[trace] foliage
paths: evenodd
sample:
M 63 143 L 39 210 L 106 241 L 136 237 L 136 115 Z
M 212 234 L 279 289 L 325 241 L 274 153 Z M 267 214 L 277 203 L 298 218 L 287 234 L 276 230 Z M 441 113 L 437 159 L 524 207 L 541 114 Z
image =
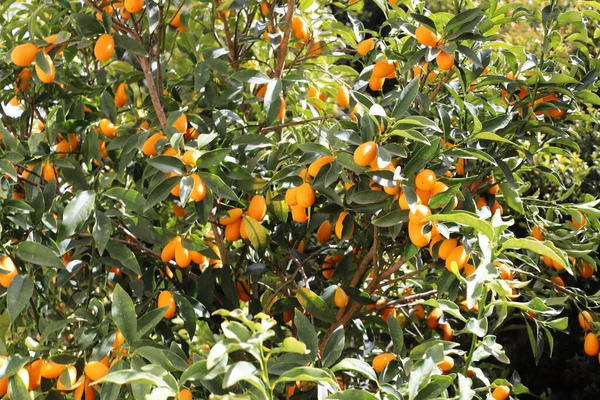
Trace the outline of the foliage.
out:
M 215 2 L 144 0 L 109 2 L 49 0 L 43 3 L 11 2 L 0 5 L 2 108 L 0 124 L 1 334 L 0 395 L 22 398 L 235 398 L 429 399 L 434 398 L 518 398 L 530 390 L 511 369 L 502 335 L 517 330 L 531 345 L 517 354 L 538 361 L 552 352 L 558 332 L 577 336 L 583 353 L 596 358 L 599 352 L 596 282 L 599 213 L 593 185 L 586 186 L 580 151 L 592 167 L 588 137 L 596 123 L 597 89 L 597 2 L 527 6 L 514 3 L 455 1 L 446 7 L 402 0 L 331 2 L 315 0 L 264 2 L 249 0 Z M 373 4 L 386 21 L 366 26 L 358 16 Z M 507 28 L 526 21 L 536 27 L 526 41 Z M 577 325 L 569 324 L 569 314 L 586 310 Z

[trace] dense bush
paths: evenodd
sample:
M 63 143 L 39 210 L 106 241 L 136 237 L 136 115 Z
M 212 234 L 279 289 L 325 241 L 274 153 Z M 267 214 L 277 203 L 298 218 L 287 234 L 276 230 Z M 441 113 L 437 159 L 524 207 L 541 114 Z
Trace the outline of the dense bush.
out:
M 449 5 L 403 1 L 229 1 L 219 2 L 130 0 L 110 2 L 48 0 L 41 4 L 18 2 L 0 5 L 2 107 L 0 129 L 1 327 L 0 392 L 13 398 L 138 399 L 244 398 L 345 399 L 521 398 L 529 393 L 529 368 L 553 354 L 556 334 L 567 332 L 587 364 L 599 356 L 596 257 L 599 225 L 592 143 L 598 105 L 595 37 L 600 9 L 599 3 L 526 5 L 454 1 Z

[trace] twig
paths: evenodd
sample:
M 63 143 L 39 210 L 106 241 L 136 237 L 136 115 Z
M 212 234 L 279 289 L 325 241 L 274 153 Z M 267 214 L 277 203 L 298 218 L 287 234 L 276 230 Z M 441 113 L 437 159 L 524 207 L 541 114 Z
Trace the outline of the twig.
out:
M 358 268 L 349 284 L 350 287 L 355 287 L 360 282 L 361 278 L 364 273 L 368 269 L 370 264 L 373 259 L 378 247 L 378 237 L 377 239 L 378 228 L 376 225 L 374 228 L 374 237 L 373 244 Z
M 281 78 L 282 73 L 284 68 L 286 55 L 287 55 L 291 31 L 292 26 L 292 22 L 295 6 L 295 0 L 287 0 L 287 11 L 285 19 L 284 32 L 283 36 L 281 40 L 280 45 L 278 49 L 275 72 L 275 78 Z
M 167 123 L 167 119 L 158 94 L 152 74 L 150 66 L 147 58 L 141 56 L 137 56 L 138 61 L 141 67 L 145 77 L 146 82 L 146 86 L 150 95 L 152 103 L 162 128 L 165 129 Z
M 222 262 L 224 266 L 228 264 L 227 255 L 227 251 L 221 234 L 215 221 L 210 220 L 211 225 L 216 244 L 219 250 L 221 262 Z
M 337 119 L 347 116 L 345 115 L 327 115 L 323 116 L 307 119 L 298 121 L 294 121 L 282 124 L 264 127 L 259 130 L 258 135 L 266 132 L 279 130 L 285 128 L 304 124 L 312 122 L 325 120 L 330 119 Z

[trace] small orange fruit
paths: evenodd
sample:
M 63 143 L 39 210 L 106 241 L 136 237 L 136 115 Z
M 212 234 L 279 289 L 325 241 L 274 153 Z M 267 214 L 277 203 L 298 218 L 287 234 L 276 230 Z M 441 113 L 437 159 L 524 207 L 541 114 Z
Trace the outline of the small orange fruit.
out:
M 16 65 L 21 67 L 25 67 L 29 65 L 34 62 L 35 56 L 40 50 L 39 48 L 32 43 L 25 43 L 15 47 L 11 53 L 11 61 Z
M 350 102 L 350 94 L 348 89 L 345 85 L 341 85 L 338 87 L 337 94 L 337 103 L 340 107 L 344 108 L 349 106 Z
M 299 223 L 303 223 L 307 221 L 308 220 L 308 216 L 306 210 L 306 208 L 298 205 L 294 205 L 296 206 L 291 206 L 291 212 L 293 220 Z
M 397 356 L 393 354 L 389 353 L 384 353 L 379 355 L 378 355 L 374 358 L 372 362 L 372 366 L 377 372 L 381 373 L 389 363 L 393 360 L 397 359 Z
M 115 90 L 114 102 L 116 107 L 118 108 L 122 107 L 126 105 L 129 99 L 129 98 L 126 92 L 126 87 L 127 89 L 128 85 L 124 83 L 120 83 L 117 87 L 116 92 Z
M 357 53 L 362 56 L 366 55 L 367 53 L 373 49 L 374 45 L 375 38 L 370 38 L 362 41 L 358 44 L 357 49 Z
M 157 155 L 158 153 L 156 148 L 156 144 L 161 140 L 166 140 L 166 136 L 161 133 L 155 133 L 147 139 L 146 140 L 142 148 L 142 152 L 147 156 L 151 157 Z
M 241 228 L 243 220 L 242 218 L 238 218 L 238 219 L 231 223 L 225 226 L 225 237 L 227 241 L 232 242 L 237 241 L 241 236 Z
M 425 318 L 425 312 L 424 307 L 420 304 L 418 304 L 414 306 L 414 314 L 416 318 L 421 319 Z
M 431 240 L 431 232 L 425 234 L 424 231 L 425 225 L 415 222 L 409 221 L 408 227 L 409 239 L 415 246 L 419 247 L 423 247 L 428 245 Z
M 492 396 L 495 400 L 505 400 L 509 397 L 510 393 L 510 389 L 508 386 L 504 385 L 500 385 L 493 391 Z
M 369 86 L 370 90 L 374 91 L 378 91 L 381 90 L 385 82 L 386 77 L 379 77 L 373 74 L 370 78 L 369 81 Z
M 323 156 L 311 163 L 308 168 L 308 174 L 312 177 L 316 177 L 322 167 L 334 161 L 336 157 L 332 156 Z
M 192 174 L 190 175 L 192 178 L 194 183 L 190 197 L 193 200 L 197 202 L 203 200 L 206 195 L 206 188 L 199 175 L 197 174 Z
M 181 115 L 173 122 L 173 126 L 180 132 L 182 133 L 186 132 L 187 128 L 187 118 L 185 114 L 181 112 Z
M 190 150 L 185 151 L 181 158 L 181 161 L 185 164 L 190 166 L 195 167 L 198 159 L 201 155 L 202 153 L 198 150 L 194 149 L 190 149 Z
M 593 319 L 591 315 L 588 311 L 583 311 L 579 313 L 578 318 L 579 323 L 582 328 L 586 331 L 591 331 L 591 324 L 593 324 Z
M 578 211 L 577 212 L 579 219 L 572 217 L 572 222 L 574 225 L 576 229 L 580 229 L 582 227 L 586 226 L 587 222 L 587 220 L 585 216 L 582 212 Z
M 540 228 L 536 225 L 534 225 L 532 229 L 532 236 L 536 239 L 540 241 L 543 241 L 544 239 L 543 233 L 541 232 Z
M 356 164 L 363 167 L 368 166 L 376 159 L 377 155 L 377 150 L 378 148 L 375 142 L 370 141 L 362 144 L 358 146 L 354 152 L 353 158 Z
M 99 37 L 96 43 L 94 49 L 94 54 L 97 60 L 102 61 L 106 61 L 111 58 L 114 52 L 115 46 L 115 41 L 112 35 L 108 34 L 104 34 Z
M 322 244 L 323 244 L 327 243 L 330 239 L 332 234 L 333 229 L 331 223 L 327 220 L 325 220 L 319 227 L 316 234 L 317 238 L 317 241 Z
M 246 215 L 260 222 L 265 218 L 267 211 L 267 207 L 266 202 L 264 197 L 260 195 L 255 195 L 250 202 Z M 299 196 L 302 196 L 304 194 L 299 191 Z M 301 186 L 299 189 L 303 187 Z
M 100 132 L 105 136 L 109 137 L 113 137 L 115 136 L 116 128 L 113 123 L 109 120 L 105 118 L 101 120 L 100 119 L 99 126 Z
M 436 365 L 443 371 L 446 372 L 450 370 L 454 367 L 454 360 L 452 357 L 448 356 L 444 356 L 444 360 Z
M 306 208 L 311 207 L 314 203 L 316 198 L 314 190 L 311 185 L 307 181 L 300 186 L 296 190 L 296 197 L 297 205 L 301 207 Z
M 188 389 L 182 389 L 184 390 L 180 390 L 178 395 L 177 400 L 191 400 L 193 399 L 193 395 L 191 391 Z
M 442 50 L 436 57 L 436 61 L 438 65 L 439 68 L 443 70 L 450 70 L 454 65 L 454 56 Z
M 236 221 L 241 218 L 243 214 L 243 210 L 240 208 L 235 208 L 227 211 L 228 215 L 227 217 L 220 217 L 218 222 L 222 225 L 226 226 Z
M 8 288 L 14 278 L 18 273 L 14 264 L 11 258 L 7 256 L 3 256 L 5 257 L 0 257 L 0 268 L 4 273 L 0 274 L 0 283 L 4 288 Z
M 346 211 L 342 211 L 339 215 L 335 226 L 335 233 L 339 240 L 343 238 L 343 236 L 344 220 L 348 214 Z M 352 226 L 352 229 L 348 239 L 352 236 L 354 230 L 354 226 Z
M 453 262 L 456 263 L 459 270 L 463 269 L 467 262 L 469 258 L 469 253 L 466 252 L 465 247 L 461 245 L 452 249 L 445 260 L 445 265 L 448 270 L 452 272 L 451 267 Z
M 66 367 L 66 365 L 56 363 L 52 361 L 44 361 L 41 367 L 40 372 L 41 377 L 48 379 L 53 379 L 58 378 Z
M 86 364 L 84 368 L 84 372 L 87 377 L 92 381 L 96 381 L 102 378 L 108 374 L 109 370 L 108 366 L 99 361 L 91 361 Z
M 341 287 L 337 287 L 334 294 L 334 304 L 339 308 L 341 308 L 346 307 L 349 301 L 349 297 Z
M 294 16 L 292 20 L 292 31 L 294 35 L 297 39 L 303 40 L 307 38 L 309 35 L 309 31 L 307 22 L 301 17 L 299 16 Z
M 167 290 L 163 290 L 159 295 L 158 300 L 158 307 L 160 308 L 164 307 L 168 307 L 162 318 L 168 319 L 173 318 L 176 312 L 176 305 L 174 297 L 171 292 Z
M 429 47 L 436 47 L 438 43 L 438 38 L 436 34 L 427 27 L 422 25 L 416 29 L 415 34 L 416 40 L 422 45 Z
M 144 0 L 124 0 L 124 7 L 127 12 L 132 13 L 136 13 L 142 10 L 142 9 L 144 5 Z
M 372 75 L 378 78 L 384 78 L 389 76 L 395 72 L 396 66 L 394 61 L 389 60 L 385 59 L 377 62 L 373 68 Z
M 50 83 L 54 81 L 55 77 L 55 73 L 56 73 L 53 61 L 49 55 L 48 54 L 44 54 L 44 58 L 45 58 L 48 64 L 50 71 L 47 73 L 36 63 L 35 67 L 35 71 L 37 75 L 41 82 L 46 83 Z
M 439 308 L 435 307 L 428 315 L 426 324 L 429 328 L 434 329 L 438 327 L 438 322 L 439 318 L 443 315 L 443 311 Z
M 415 184 L 416 188 L 425 191 L 431 191 L 436 183 L 437 181 L 436 175 L 433 171 L 428 169 L 424 169 L 417 174 L 415 178 Z

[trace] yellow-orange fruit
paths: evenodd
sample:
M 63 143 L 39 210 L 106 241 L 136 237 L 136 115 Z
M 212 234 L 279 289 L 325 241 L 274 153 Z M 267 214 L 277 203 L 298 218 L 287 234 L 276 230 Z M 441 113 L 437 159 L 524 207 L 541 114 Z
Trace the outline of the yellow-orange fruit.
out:
M 99 37 L 96 43 L 94 49 L 94 54 L 97 60 L 102 61 L 106 61 L 111 58 L 114 52 L 115 42 L 113 36 L 109 34 L 104 34 Z
M 99 126 L 100 132 L 105 136 L 109 137 L 113 137 L 115 136 L 116 128 L 113 123 L 109 120 L 105 118 L 101 120 L 100 119 Z
M 431 31 L 427 26 L 421 25 L 416 29 L 415 34 L 416 40 L 422 45 L 429 47 L 436 47 L 438 43 L 438 38 L 435 32 Z
M 435 174 L 432 170 L 424 169 L 417 174 L 415 178 L 415 184 L 416 188 L 425 191 L 431 191 L 436 183 L 437 179 Z
M 123 83 L 120 83 L 117 87 L 116 92 L 115 90 L 114 102 L 116 107 L 119 108 L 125 106 L 127 103 L 129 98 L 126 92 L 127 85 Z
M 239 299 L 244 302 L 248 302 L 250 299 L 250 288 L 246 280 L 240 280 L 236 282 L 236 288 L 238 295 Z
M 307 22 L 301 17 L 299 16 L 294 16 L 292 20 L 292 31 L 295 37 L 302 40 L 307 38 L 309 35 L 309 31 Z
M 181 16 L 182 12 L 181 8 L 169 23 L 170 26 L 178 29 L 182 27 Z
M 175 260 L 177 264 L 180 268 L 185 268 L 189 266 L 191 262 L 191 255 L 189 250 L 184 247 L 181 239 L 176 242 L 175 251 Z
M 372 50 L 374 46 L 374 42 L 375 38 L 370 38 L 362 41 L 358 44 L 357 49 L 357 53 L 361 55 L 362 56 L 366 55 L 368 52 Z
M 372 75 L 369 80 L 369 86 L 370 90 L 375 91 L 380 91 L 383 86 L 385 82 L 386 77 L 379 77 L 375 75 Z
M 388 60 L 380 60 L 374 66 L 372 71 L 372 75 L 380 78 L 384 78 L 392 74 L 395 70 L 395 65 L 394 61 Z
M 109 371 L 109 367 L 101 362 L 97 361 L 88 362 L 84 368 L 84 372 L 87 377 L 92 381 L 96 381 L 106 376 Z
M 61 140 L 56 146 L 55 152 L 58 153 L 58 157 L 62 158 L 68 155 L 64 153 L 69 153 L 71 150 L 71 145 L 65 140 Z
M 443 332 L 444 336 L 444 340 L 449 341 L 450 341 L 453 339 L 454 335 L 454 331 L 450 324 L 448 323 L 443 323 L 445 324 L 440 324 L 440 326 Z
M 434 329 L 438 327 L 438 322 L 439 318 L 443 315 L 443 311 L 439 308 L 435 307 L 429 314 L 427 318 L 426 324 L 429 328 Z
M 280 109 L 278 115 L 276 116 L 276 120 L 280 121 L 284 118 L 286 110 L 286 103 L 284 98 L 283 95 L 280 94 L 280 98 L 281 102 Z
M 441 370 L 445 372 L 451 370 L 454 366 L 454 361 L 452 357 L 448 356 L 444 356 L 444 357 L 443 361 L 437 364 L 437 365 Z
M 456 165 L 456 171 L 457 175 L 464 176 L 465 174 L 465 168 L 467 164 L 467 160 L 463 158 L 459 158 Z
M 498 194 L 499 190 L 500 190 L 499 185 L 494 182 L 496 182 L 495 177 L 491 176 L 488 176 L 487 179 L 488 183 L 493 186 L 491 186 L 488 190 L 488 193 L 494 195 Z
M 241 235 L 240 230 L 241 232 L 241 227 L 243 220 L 242 218 L 238 218 L 238 219 L 231 223 L 225 226 L 225 237 L 227 241 L 233 242 L 239 239 Z
M 41 368 L 44 362 L 42 359 L 38 359 L 29 364 L 25 368 L 29 375 L 29 381 L 28 390 L 34 390 L 38 388 L 41 384 Z
M 436 61 L 438 65 L 439 68 L 443 70 L 450 70 L 454 65 L 454 56 L 451 54 L 447 53 L 442 50 L 436 57 Z
M 330 239 L 332 234 L 333 228 L 331 224 L 328 220 L 325 220 L 319 227 L 316 234 L 317 238 L 317 241 L 322 244 L 323 244 L 327 243 Z
M 348 89 L 345 85 L 341 85 L 338 87 L 337 94 L 337 103 L 340 107 L 344 108 L 349 106 L 350 102 L 350 94 Z
M 508 386 L 504 385 L 500 385 L 493 391 L 492 396 L 495 400 L 505 400 L 509 397 L 510 393 L 510 389 Z
M 8 288 L 14 278 L 18 273 L 14 264 L 11 258 L 7 256 L 3 256 L 5 257 L 0 257 L 0 269 L 6 273 L 0 274 L 0 283 L 4 288 Z
M 227 211 L 228 215 L 227 217 L 220 217 L 218 222 L 222 225 L 226 226 L 236 221 L 241 218 L 243 214 L 243 210 L 240 208 L 235 208 Z
M 451 238 L 443 241 L 438 250 L 438 257 L 443 260 L 446 260 L 451 251 L 458 246 L 458 240 L 455 238 Z
M 199 175 L 197 174 L 193 174 L 189 175 L 192 177 L 194 183 L 190 196 L 191 199 L 197 202 L 198 201 L 202 201 L 206 195 L 206 188 Z
M 414 314 L 416 318 L 421 319 L 425 318 L 425 312 L 424 307 L 420 304 L 418 304 L 414 306 Z
M 156 133 L 146 139 L 142 148 L 142 152 L 147 156 L 154 156 L 158 154 L 156 148 L 156 144 L 161 140 L 166 140 L 166 136 L 161 133 Z
M 443 241 L 445 239 L 438 233 L 436 236 L 433 232 L 433 229 L 432 232 L 432 238 L 430 242 L 429 248 L 429 252 L 432 257 L 433 257 L 433 249 L 436 243 Z M 438 248 L 438 253 L 439 251 L 439 246 Z
M 314 190 L 311 185 L 307 181 L 300 186 L 296 190 L 296 197 L 297 205 L 304 208 L 307 208 L 313 205 L 316 199 Z
M 463 269 L 469 259 L 469 255 L 463 245 L 460 245 L 452 249 L 445 260 L 445 265 L 448 270 L 451 271 L 452 263 L 456 263 L 459 270 Z
M 322 167 L 334 161 L 336 157 L 332 156 L 323 156 L 311 163 L 308 168 L 308 174 L 312 177 L 316 177 Z
M 409 222 L 414 224 L 423 225 L 425 224 L 422 220 L 432 215 L 430 208 L 425 205 L 420 204 L 415 207 L 414 210 L 410 211 L 408 215 L 409 221 Z
M 42 166 L 42 175 L 46 181 L 57 180 L 57 172 L 55 167 L 50 163 L 43 163 Z
M 193 399 L 193 395 L 191 391 L 188 389 L 182 389 L 184 390 L 180 390 L 178 395 L 177 400 L 191 400 Z
M 335 291 L 334 296 L 334 304 L 339 308 L 341 308 L 346 307 L 349 301 L 349 297 L 341 287 L 337 287 Z
M 536 239 L 540 241 L 543 241 L 544 239 L 543 233 L 541 232 L 540 228 L 536 225 L 534 225 L 532 229 L 532 236 Z
M 206 260 L 206 256 L 201 253 L 197 251 L 190 251 L 190 254 L 193 262 L 199 265 L 203 265 Z
M 53 379 L 58 378 L 66 367 L 66 365 L 56 363 L 52 361 L 44 361 L 41 367 L 40 372 L 41 377 L 48 379 Z
M 354 152 L 353 157 L 354 161 L 357 165 L 365 167 L 370 165 L 377 157 L 377 151 L 378 147 L 376 143 L 371 141 L 360 144 Z
M 378 355 L 373 359 L 372 364 L 373 369 L 375 369 L 378 373 L 382 372 L 389 363 L 397 358 L 396 355 L 389 353 L 385 353 Z
M 182 133 L 186 132 L 187 128 L 187 118 L 185 114 L 181 112 L 181 115 L 173 122 L 173 126 L 180 132 Z
M 190 166 L 195 167 L 198 159 L 201 155 L 200 151 L 195 149 L 191 149 L 186 151 L 185 151 L 181 158 L 181 161 L 185 164 Z
M 409 239 L 415 246 L 419 247 L 423 247 L 428 245 L 431 239 L 431 232 L 427 233 L 424 233 L 424 229 L 425 225 L 419 224 L 421 223 L 409 221 L 408 227 Z
M 29 65 L 34 62 L 35 56 L 40 49 L 32 43 L 25 43 L 15 47 L 11 53 L 11 61 L 16 65 L 21 67 L 25 67 Z
M 579 215 L 579 221 L 577 218 L 573 217 L 572 218 L 572 222 L 577 230 L 578 229 L 587 225 L 587 220 L 585 216 L 582 212 L 578 211 L 577 210 L 577 214 Z
M 495 265 L 499 268 L 500 272 L 500 277 L 504 280 L 513 280 L 514 276 L 512 271 L 506 264 L 499 262 L 494 262 Z
M 25 68 L 19 73 L 15 83 L 15 88 L 18 92 L 22 92 L 26 91 L 30 84 L 32 80 L 32 73 L 30 69 Z M 38 125 L 40 122 L 42 121 L 38 121 Z M 39 129 L 40 131 L 44 129 Z
M 266 202 L 264 197 L 260 195 L 255 195 L 251 200 L 246 214 L 260 223 L 265 217 L 267 212 L 267 207 Z
M 41 82 L 46 83 L 50 83 L 54 81 L 55 77 L 55 69 L 53 61 L 49 55 L 45 54 L 44 53 L 44 58 L 45 58 L 48 64 L 50 69 L 49 73 L 47 73 L 36 63 L 35 67 L 35 71 L 37 75 Z
M 296 206 L 291 206 L 291 212 L 293 220 L 299 223 L 303 223 L 307 221 L 308 220 L 308 216 L 306 210 L 306 208 L 298 205 L 294 205 Z
M 592 266 L 588 263 L 584 261 L 582 263 L 582 267 L 578 267 L 578 270 L 581 276 L 585 279 L 591 278 L 594 274 L 594 270 Z
M 342 211 L 339 215 L 335 225 L 335 233 L 338 238 L 338 239 L 342 239 L 344 224 L 344 220 L 348 214 L 346 211 Z M 354 230 L 354 226 L 352 226 L 352 230 L 349 236 L 351 237 Z
M 136 13 L 142 10 L 142 9 L 144 5 L 144 0 L 124 0 L 124 7 L 127 12 L 132 13 Z
M 168 307 L 162 318 L 168 319 L 172 318 L 175 314 L 176 310 L 176 305 L 174 297 L 168 290 L 164 290 L 159 294 L 158 301 L 158 308 Z
M 588 311 L 582 311 L 578 316 L 578 320 L 581 327 L 586 331 L 591 331 L 591 327 L 593 323 L 593 319 L 591 315 Z

